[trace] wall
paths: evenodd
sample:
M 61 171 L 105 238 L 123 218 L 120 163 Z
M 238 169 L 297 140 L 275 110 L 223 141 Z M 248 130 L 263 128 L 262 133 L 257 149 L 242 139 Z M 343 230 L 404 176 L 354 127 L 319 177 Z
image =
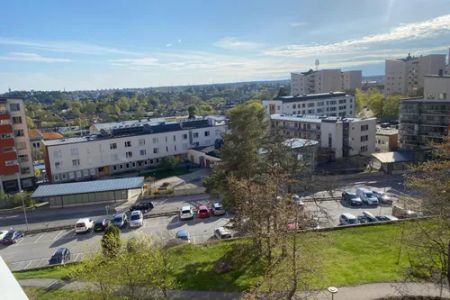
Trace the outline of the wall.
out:
M 450 76 L 444 76 L 440 77 L 434 76 L 428 76 L 430 77 L 425 77 L 424 94 L 424 98 L 427 99 L 450 99 Z
M 200 165 L 203 167 L 211 167 L 216 163 L 222 161 L 218 158 L 208 155 L 204 152 L 193 149 L 189 149 L 188 152 L 187 156 L 189 160 L 195 164 Z

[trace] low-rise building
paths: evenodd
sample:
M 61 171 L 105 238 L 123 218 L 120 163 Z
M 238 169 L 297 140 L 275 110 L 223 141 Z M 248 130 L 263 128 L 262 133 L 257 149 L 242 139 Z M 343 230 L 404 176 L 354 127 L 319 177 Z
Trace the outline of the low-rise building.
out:
M 279 96 L 271 100 L 263 100 L 263 106 L 268 114 L 310 115 L 320 115 L 335 116 L 352 117 L 355 113 L 355 101 L 353 96 L 342 92 L 329 92 L 331 93 L 313 94 L 294 96 Z
M 376 118 L 370 118 L 364 119 L 336 117 L 292 115 L 278 114 L 273 114 L 271 117 L 271 129 L 274 133 L 287 138 L 300 138 L 314 140 L 319 142 L 321 148 L 329 150 L 332 154 L 334 159 L 356 155 L 369 155 L 375 151 L 375 142 Z
M 25 189 L 30 189 L 34 187 L 35 179 L 32 161 L 24 104 L 21 99 L 16 99 L 0 98 L 0 191 L 7 192 L 16 192 Z
M 31 152 L 33 160 L 34 161 L 43 159 L 44 146 L 43 141 L 46 140 L 50 140 L 61 139 L 65 136 L 57 132 L 41 132 L 40 130 L 36 129 L 30 129 L 29 132 L 29 137 L 31 149 Z
M 283 144 L 291 149 L 291 153 L 297 161 L 301 162 L 302 174 L 310 174 L 314 172 L 317 162 L 317 158 L 319 146 L 319 142 L 317 141 L 298 138 L 291 138 L 284 141 Z
M 372 159 L 369 165 L 372 169 L 382 171 L 387 174 L 401 173 L 408 169 L 410 164 L 415 161 L 415 156 L 413 152 L 401 151 L 403 152 L 397 151 L 392 152 L 372 153 Z
M 79 181 L 133 171 L 137 171 L 159 165 L 164 157 L 176 155 L 177 156 L 186 157 L 189 149 L 199 147 L 215 145 L 216 141 L 222 139 L 222 135 L 226 130 L 226 123 L 224 117 L 209 116 L 204 118 L 152 122 L 134 121 L 125 125 L 114 125 L 101 128 L 98 133 L 83 137 L 44 141 L 45 147 L 44 157 L 46 166 L 46 173 L 49 181 L 56 182 Z
M 398 148 L 398 129 L 394 128 L 382 128 L 380 127 L 376 129 L 376 144 L 375 151 L 378 152 L 387 152 L 396 151 Z

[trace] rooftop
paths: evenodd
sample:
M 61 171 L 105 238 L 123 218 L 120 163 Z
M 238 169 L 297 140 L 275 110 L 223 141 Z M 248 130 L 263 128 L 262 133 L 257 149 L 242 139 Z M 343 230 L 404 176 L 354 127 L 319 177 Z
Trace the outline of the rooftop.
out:
M 374 153 L 371 155 L 382 163 L 387 163 L 404 162 L 413 161 L 414 159 L 414 153 L 412 152 L 402 152 L 397 151 L 393 152 Z
M 338 121 L 347 122 L 355 122 L 365 120 L 370 120 L 375 119 L 377 118 L 369 118 L 363 119 L 359 118 L 345 117 L 322 116 L 312 115 L 298 115 L 276 114 L 272 114 L 271 117 L 272 120 L 281 120 L 286 121 L 305 122 L 315 123 L 328 122 L 340 122 Z
M 394 128 L 377 128 L 376 130 L 376 134 L 379 135 L 393 135 L 398 134 L 398 129 Z
M 318 141 L 305 139 L 297 138 L 290 138 L 292 139 L 285 140 L 283 143 L 284 145 L 289 147 L 292 149 L 301 148 L 307 146 L 318 145 L 319 143 Z
M 421 97 L 420 98 L 414 97 L 416 98 L 409 98 L 403 99 L 400 103 L 400 104 L 405 103 L 438 103 L 436 104 L 450 103 L 450 99 L 425 99 Z
M 290 96 L 279 96 L 274 98 L 273 100 L 276 100 L 281 101 L 286 103 L 289 102 L 309 101 L 310 100 L 318 100 L 327 98 L 342 97 L 346 96 L 347 94 L 343 92 L 330 92 L 328 93 L 307 94 L 302 95 Z
M 64 137 L 61 133 L 55 132 L 42 132 L 41 134 L 44 140 L 49 140 L 60 139 Z
M 144 177 L 130 177 L 128 178 L 110 179 L 104 180 L 88 181 L 82 182 L 66 183 L 46 185 L 41 185 L 33 192 L 32 197 L 35 198 L 48 197 L 68 195 L 77 194 L 99 192 L 119 190 L 141 188 L 144 182 Z

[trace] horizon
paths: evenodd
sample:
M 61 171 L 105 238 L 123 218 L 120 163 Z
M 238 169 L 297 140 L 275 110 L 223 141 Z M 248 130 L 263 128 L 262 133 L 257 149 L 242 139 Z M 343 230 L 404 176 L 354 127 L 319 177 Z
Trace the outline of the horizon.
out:
M 36 2 L 16 2 L 4 4 L 4 11 L 8 11 L 0 28 L 0 93 L 11 91 L 74 91 L 151 88 L 282 80 L 289 80 L 290 73 L 314 69 L 314 60 L 319 59 L 320 69 L 337 68 L 344 70 L 363 70 L 363 77 L 384 75 L 384 59 L 404 58 L 408 55 L 448 54 L 450 43 L 450 6 L 448 0 L 439 0 L 430 5 L 424 0 L 403 1 L 391 0 L 373 2 L 347 0 L 339 3 L 323 1 L 297 1 L 289 0 L 284 2 L 251 0 L 243 2 L 232 1 L 212 3 L 196 0 L 185 2 L 170 1 L 162 3 L 135 0 L 132 4 L 122 1 L 68 1 L 61 3 L 54 0 Z

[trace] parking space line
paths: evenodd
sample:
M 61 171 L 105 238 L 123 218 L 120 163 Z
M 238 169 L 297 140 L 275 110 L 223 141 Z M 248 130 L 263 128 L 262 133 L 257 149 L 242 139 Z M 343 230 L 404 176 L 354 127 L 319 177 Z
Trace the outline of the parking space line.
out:
M 21 244 L 24 240 L 24 238 L 21 238 L 14 244 L 17 245 Z
M 45 234 L 42 234 L 32 243 L 36 244 L 44 235 Z
M 77 253 L 75 257 L 74 261 L 78 261 L 78 259 L 81 254 L 82 253 Z
M 26 265 L 24 268 L 21 269 L 28 269 L 28 268 L 31 264 L 33 261 L 34 260 L 30 260 Z
M 53 239 L 53 241 L 56 241 L 59 237 L 64 231 L 60 231 Z

